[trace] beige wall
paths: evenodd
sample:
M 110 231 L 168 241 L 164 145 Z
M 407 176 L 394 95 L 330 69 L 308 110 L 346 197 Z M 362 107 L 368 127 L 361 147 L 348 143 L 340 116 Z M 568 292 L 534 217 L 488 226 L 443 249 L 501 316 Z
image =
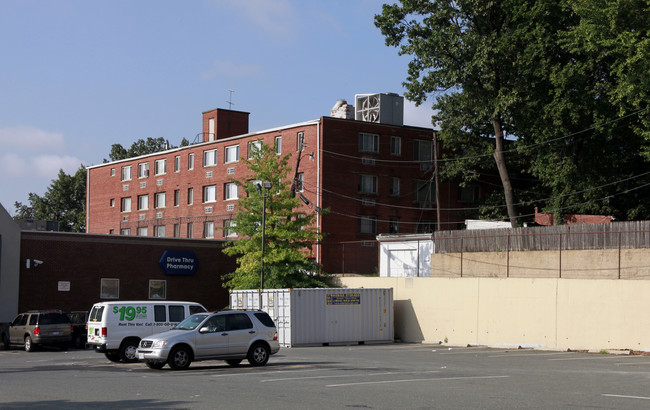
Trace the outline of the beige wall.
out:
M 574 349 L 604 350 L 623 349 L 650 351 L 650 281 L 609 279 L 517 278 L 466 277 L 460 278 L 387 278 L 341 277 L 341 284 L 346 287 L 380 287 L 393 288 L 395 305 L 395 337 L 406 342 L 445 342 L 450 345 L 484 345 L 498 347 L 530 347 L 559 350 Z
M 602 250 L 573 250 L 553 251 L 522 251 L 476 252 L 433 254 L 431 260 L 431 277 L 444 277 L 543 278 L 563 278 L 618 279 L 620 274 L 620 279 L 650 279 L 650 249 L 606 249 Z

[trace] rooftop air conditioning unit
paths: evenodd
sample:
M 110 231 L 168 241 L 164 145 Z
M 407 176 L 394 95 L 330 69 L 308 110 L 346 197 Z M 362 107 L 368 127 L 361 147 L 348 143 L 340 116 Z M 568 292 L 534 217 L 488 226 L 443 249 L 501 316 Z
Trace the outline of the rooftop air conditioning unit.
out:
M 403 110 L 403 97 L 393 93 L 380 93 L 376 94 L 359 94 L 355 95 L 356 108 L 355 115 L 355 120 L 369 122 L 401 126 L 403 125 L 403 119 L 404 115 Z

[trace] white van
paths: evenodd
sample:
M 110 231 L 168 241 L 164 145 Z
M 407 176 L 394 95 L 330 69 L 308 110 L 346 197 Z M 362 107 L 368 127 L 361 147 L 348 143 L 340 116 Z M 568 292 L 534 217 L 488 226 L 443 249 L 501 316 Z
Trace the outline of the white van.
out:
M 207 312 L 206 308 L 200 304 L 192 302 L 172 301 L 126 301 L 100 302 L 93 305 L 88 318 L 87 327 L 87 344 L 99 353 L 104 353 L 109 360 L 116 362 L 120 360 L 127 363 L 137 362 L 136 350 L 141 339 L 150 335 L 170 330 L 187 317 L 195 313 Z

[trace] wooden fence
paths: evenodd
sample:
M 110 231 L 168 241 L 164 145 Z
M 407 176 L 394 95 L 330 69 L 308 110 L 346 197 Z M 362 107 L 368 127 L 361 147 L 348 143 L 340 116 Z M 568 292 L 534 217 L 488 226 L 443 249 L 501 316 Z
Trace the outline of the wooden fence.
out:
M 506 229 L 470 230 L 456 231 L 439 231 L 434 233 L 435 253 L 491 252 L 510 251 L 540 251 L 573 250 L 626 249 L 633 249 L 650 248 L 650 221 L 633 221 L 629 222 L 617 222 L 605 224 L 567 225 Z

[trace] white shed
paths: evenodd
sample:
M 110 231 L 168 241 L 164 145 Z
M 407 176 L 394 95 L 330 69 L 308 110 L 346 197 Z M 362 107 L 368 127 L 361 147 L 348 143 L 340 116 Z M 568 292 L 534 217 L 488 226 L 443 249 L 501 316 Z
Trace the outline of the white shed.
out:
M 433 239 L 431 234 L 383 234 L 377 236 L 380 252 L 379 259 L 379 269 L 380 277 L 429 277 L 431 270 L 431 254 L 434 253 L 434 246 Z

